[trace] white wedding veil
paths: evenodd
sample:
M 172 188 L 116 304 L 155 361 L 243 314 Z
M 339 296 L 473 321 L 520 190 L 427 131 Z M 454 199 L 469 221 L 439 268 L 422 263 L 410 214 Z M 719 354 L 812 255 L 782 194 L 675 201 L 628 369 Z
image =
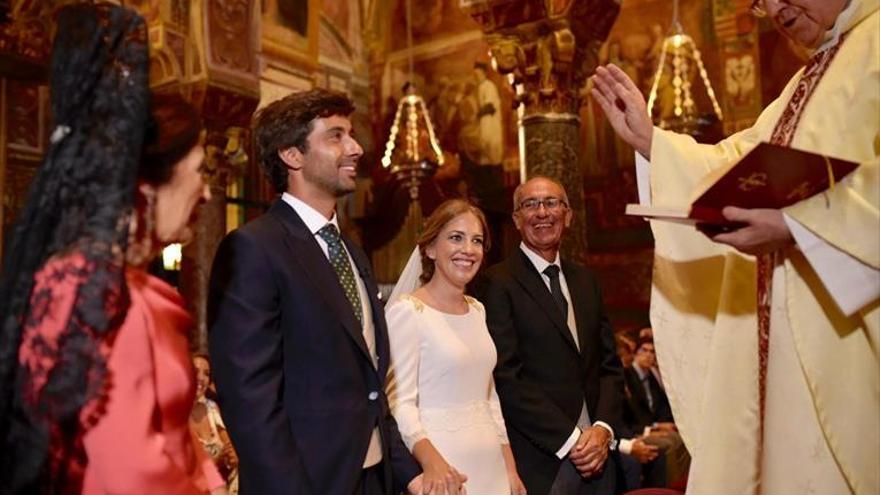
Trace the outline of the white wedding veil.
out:
M 419 288 L 422 284 L 420 278 L 422 274 L 422 263 L 420 250 L 418 244 L 414 249 L 390 296 L 386 307 L 390 306 L 395 301 L 404 295 L 410 294 Z

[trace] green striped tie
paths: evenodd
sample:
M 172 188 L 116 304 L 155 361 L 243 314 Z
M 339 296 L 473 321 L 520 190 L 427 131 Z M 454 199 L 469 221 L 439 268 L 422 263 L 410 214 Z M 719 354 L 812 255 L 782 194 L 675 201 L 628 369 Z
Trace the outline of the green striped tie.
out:
M 359 323 L 363 324 L 363 315 L 361 301 L 357 285 L 350 261 L 336 226 L 332 223 L 328 223 L 316 233 L 328 244 L 329 260 L 336 273 L 341 285 Z

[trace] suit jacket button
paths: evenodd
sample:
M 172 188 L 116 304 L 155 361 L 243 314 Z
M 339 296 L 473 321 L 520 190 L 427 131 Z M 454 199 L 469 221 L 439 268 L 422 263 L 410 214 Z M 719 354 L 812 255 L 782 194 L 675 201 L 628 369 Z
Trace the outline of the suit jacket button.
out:
M 371 401 L 375 401 L 378 397 L 378 392 L 374 391 L 373 391 L 368 394 L 368 399 Z

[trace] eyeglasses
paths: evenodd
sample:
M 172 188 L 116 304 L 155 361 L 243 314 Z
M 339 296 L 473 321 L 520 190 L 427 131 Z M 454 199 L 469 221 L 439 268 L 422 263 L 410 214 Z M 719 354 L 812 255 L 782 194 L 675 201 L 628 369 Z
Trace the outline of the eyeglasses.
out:
M 538 211 L 542 204 L 548 210 L 554 210 L 559 208 L 563 208 L 568 206 L 564 200 L 554 197 L 548 197 L 543 199 L 531 198 L 527 199 L 521 202 L 516 210 L 524 210 L 530 212 Z
M 767 12 L 764 6 L 764 0 L 753 0 L 750 6 L 749 11 L 751 15 L 757 18 L 763 18 L 767 16 Z

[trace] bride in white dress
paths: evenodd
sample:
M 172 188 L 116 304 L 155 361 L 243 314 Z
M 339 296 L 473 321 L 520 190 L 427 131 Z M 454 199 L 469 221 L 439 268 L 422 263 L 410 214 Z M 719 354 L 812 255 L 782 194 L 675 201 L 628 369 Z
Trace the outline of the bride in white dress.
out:
M 389 384 L 388 396 L 403 439 L 424 470 L 423 493 L 449 494 L 449 480 L 461 479 L 459 473 L 468 478 L 464 486 L 471 495 L 523 495 L 527 492 L 517 474 L 492 376 L 497 356 L 485 322 L 485 310 L 480 302 L 464 294 L 465 286 L 476 275 L 489 242 L 485 218 L 480 210 L 463 200 L 450 200 L 439 206 L 426 222 L 416 248 L 394 291 L 386 308 L 393 374 Z

